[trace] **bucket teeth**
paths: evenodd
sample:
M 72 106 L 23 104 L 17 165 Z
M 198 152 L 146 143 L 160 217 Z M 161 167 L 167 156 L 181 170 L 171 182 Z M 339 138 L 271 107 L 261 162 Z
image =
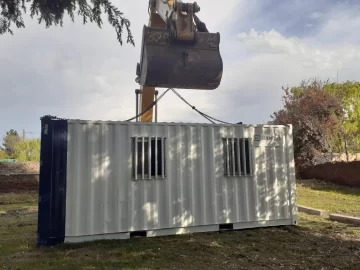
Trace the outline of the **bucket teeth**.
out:
M 160 88 L 173 88 L 207 90 L 212 90 L 217 88 L 220 84 L 222 78 L 223 64 L 219 49 L 220 37 L 220 33 L 209 33 L 197 32 L 193 42 L 181 42 L 172 40 L 167 29 L 155 28 L 144 26 L 140 66 L 137 70 L 138 80 L 139 84 L 143 86 L 152 86 Z

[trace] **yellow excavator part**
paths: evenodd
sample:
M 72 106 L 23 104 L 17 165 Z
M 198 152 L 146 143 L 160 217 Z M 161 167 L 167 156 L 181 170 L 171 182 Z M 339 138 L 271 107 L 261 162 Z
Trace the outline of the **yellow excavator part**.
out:
M 179 0 L 149 0 L 149 6 L 150 16 L 148 26 L 144 26 L 142 40 L 141 54 L 140 61 L 137 65 L 136 73 L 137 77 L 136 81 L 141 85 L 141 112 L 143 112 L 151 106 L 154 101 L 155 93 L 155 88 L 171 88 L 199 90 L 214 90 L 220 85 L 223 72 L 223 62 L 220 53 L 220 33 L 210 33 L 203 22 L 202 23 L 195 13 L 199 12 L 200 8 L 196 2 L 192 3 L 184 3 Z M 140 117 L 140 122 L 153 122 L 153 109 L 150 109 Z

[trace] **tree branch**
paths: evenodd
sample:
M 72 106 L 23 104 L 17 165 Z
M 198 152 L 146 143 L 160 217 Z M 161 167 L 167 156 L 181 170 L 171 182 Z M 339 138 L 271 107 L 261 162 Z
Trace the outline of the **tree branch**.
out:
M 130 22 L 119 9 L 108 0 L 26 0 L 0 0 L 0 6 L 1 10 L 0 15 L 0 35 L 8 32 L 13 34 L 11 27 L 14 23 L 17 28 L 26 28 L 22 16 L 22 11 L 26 14 L 26 7 L 25 2 L 30 4 L 30 14 L 31 18 L 37 17 L 39 24 L 45 22 L 46 29 L 53 25 L 58 25 L 63 26 L 63 18 L 66 11 L 73 23 L 75 19 L 74 12 L 78 10 L 77 14 L 82 17 L 83 24 L 95 22 L 101 29 L 102 21 L 102 8 L 106 14 L 107 12 L 108 21 L 115 30 L 120 45 L 123 45 L 123 30 L 125 26 L 127 33 L 126 42 L 135 46 L 134 38 L 133 38 L 130 27 Z M 90 1 L 91 5 L 87 2 Z

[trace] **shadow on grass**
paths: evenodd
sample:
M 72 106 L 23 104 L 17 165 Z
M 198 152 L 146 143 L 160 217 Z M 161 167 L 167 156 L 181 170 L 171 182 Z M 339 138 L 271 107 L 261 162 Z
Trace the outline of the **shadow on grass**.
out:
M 135 238 L 127 240 L 119 240 L 99 241 L 80 244 L 65 244 L 50 248 L 35 248 L 36 234 L 35 213 L 22 217 L 8 219 L 8 227 L 12 231 L 8 232 L 0 231 L 0 244 L 3 250 L 12 247 L 5 255 L 1 255 L 0 259 L 5 267 L 25 267 L 37 269 L 68 269 L 72 267 L 83 267 L 100 269 L 107 268 L 155 268 L 178 269 L 321 269 L 360 269 L 360 228 L 344 224 L 335 223 L 316 217 L 300 214 L 300 227 L 276 227 L 270 228 L 208 233 L 150 238 Z M 0 228 L 7 226 L 3 223 Z

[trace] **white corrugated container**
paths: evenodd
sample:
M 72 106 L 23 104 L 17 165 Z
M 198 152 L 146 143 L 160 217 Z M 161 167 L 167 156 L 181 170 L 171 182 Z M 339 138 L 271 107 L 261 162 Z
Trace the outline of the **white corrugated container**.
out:
M 143 230 L 147 236 L 153 236 L 194 232 L 215 231 L 224 228 L 234 229 L 297 224 L 297 209 L 295 197 L 295 175 L 292 132 L 291 126 L 247 125 L 225 125 L 157 123 L 94 122 L 69 120 L 68 124 L 65 242 L 75 242 L 99 239 L 120 239 L 129 238 L 132 232 L 138 233 Z

